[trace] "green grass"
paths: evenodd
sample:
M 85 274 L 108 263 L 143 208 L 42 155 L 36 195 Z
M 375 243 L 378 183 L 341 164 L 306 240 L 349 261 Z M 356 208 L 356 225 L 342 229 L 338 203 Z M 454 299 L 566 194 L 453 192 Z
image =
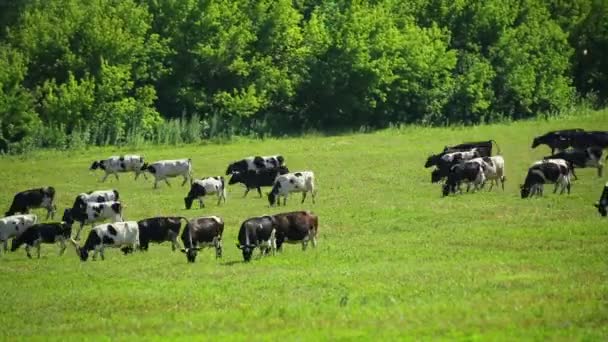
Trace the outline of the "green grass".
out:
M 79 191 L 117 187 L 126 205 L 125 218 L 133 220 L 160 215 L 219 215 L 225 219 L 224 258 L 217 262 L 211 249 L 204 250 L 195 264 L 187 264 L 183 253 L 171 253 L 170 244 L 152 245 L 149 252 L 125 256 L 113 248 L 106 252 L 106 260 L 81 263 L 70 246 L 63 257 L 57 257 L 57 246 L 44 245 L 41 260 L 28 260 L 23 249 L 0 257 L 0 336 L 6 340 L 156 337 L 209 339 L 214 338 L 269 340 L 284 338 L 291 340 L 439 338 L 507 340 L 607 340 L 608 334 L 608 221 L 601 219 L 593 207 L 607 178 L 598 179 L 595 169 L 580 170 L 571 195 L 553 195 L 548 185 L 544 199 L 521 200 L 518 189 L 530 164 L 549 152 L 545 146 L 530 150 L 532 137 L 551 129 L 575 127 L 608 130 L 608 110 L 557 119 L 448 129 L 409 127 L 366 134 L 253 141 L 243 140 L 226 145 L 190 145 L 177 148 L 147 147 L 137 150 L 100 149 L 72 152 L 37 152 L 24 157 L 0 158 L 0 177 L 4 184 L 0 199 L 0 210 L 7 208 L 15 191 L 51 184 L 58 190 L 59 216 Z M 299 204 L 300 195 L 290 198 L 287 207 L 271 208 L 253 192 L 244 200 L 242 187 L 230 187 L 227 205 L 218 206 L 210 198 L 205 209 L 184 210 L 183 198 L 188 189 L 180 187 L 178 179 L 153 191 L 151 181 L 133 181 L 131 174 L 99 184 L 101 174 L 88 171 L 91 161 L 116 153 L 141 153 L 149 160 L 192 157 L 196 176 L 223 174 L 228 162 L 253 154 L 283 154 L 291 170 L 313 170 L 317 176 L 318 202 Z M 440 186 L 430 183 L 430 169 L 422 168 L 428 154 L 448 144 L 496 138 L 506 159 L 507 190 L 440 198 Z M 319 247 L 302 252 L 299 246 L 288 245 L 282 254 L 244 264 L 239 250 L 234 245 L 240 222 L 250 216 L 309 208 L 320 216 Z

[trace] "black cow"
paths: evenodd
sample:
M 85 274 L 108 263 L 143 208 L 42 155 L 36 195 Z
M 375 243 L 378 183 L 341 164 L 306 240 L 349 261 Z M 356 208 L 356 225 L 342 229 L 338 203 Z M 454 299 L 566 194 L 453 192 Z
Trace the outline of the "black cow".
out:
M 205 247 L 214 247 L 216 251 L 216 258 L 221 258 L 222 254 L 222 236 L 224 228 L 224 222 L 221 217 L 213 216 L 208 217 L 201 217 L 190 220 L 182 233 L 181 237 L 184 247 L 181 251 L 186 254 L 187 261 L 194 264 L 198 251 Z
M 437 165 L 436 169 L 432 171 L 431 177 L 431 181 L 434 183 L 441 181 L 443 178 L 447 177 L 450 172 L 451 167 L 461 162 L 469 160 L 475 158 L 482 157 L 476 149 L 472 149 L 472 150 L 460 152 L 453 152 L 445 154 L 439 159 Z
M 37 250 L 37 255 L 40 259 L 40 248 L 42 243 L 51 244 L 58 242 L 60 243 L 60 249 L 59 254 L 62 255 L 66 248 L 66 241 L 70 239 L 71 233 L 71 226 L 63 222 L 59 223 L 44 223 L 36 224 L 28 228 L 20 235 L 15 238 L 12 242 L 11 251 L 16 251 L 21 245 L 26 244 L 25 248 L 28 258 L 31 258 L 30 248 L 35 247 Z
M 278 175 L 289 173 L 289 169 L 285 166 L 279 166 L 281 167 L 258 170 L 250 170 L 242 172 L 238 171 L 233 173 L 229 181 L 229 186 L 240 182 L 246 186 L 246 190 L 243 197 L 246 197 L 248 193 L 251 189 L 257 189 L 260 199 L 262 195 L 260 188 L 264 186 L 273 186 L 275 180 Z
M 573 176 L 577 178 L 573 171 L 575 167 L 583 168 L 588 167 L 593 167 L 597 168 L 599 177 L 602 177 L 603 164 L 602 159 L 603 150 L 599 147 L 590 147 L 583 149 L 579 149 L 567 150 L 559 152 L 550 156 L 544 157 L 544 159 L 562 159 L 566 161 L 571 169 Z
M 608 131 L 587 131 L 574 134 L 570 137 L 570 145 L 577 149 L 584 149 L 592 147 L 596 147 L 602 149 L 608 148 Z
M 571 172 L 567 164 L 564 160 L 556 159 L 558 160 L 550 160 L 538 161 L 529 168 L 524 184 L 520 186 L 521 192 L 521 198 L 527 198 L 535 195 L 542 196 L 543 192 L 543 185 L 546 183 L 554 183 L 555 185 L 554 194 L 561 184 L 561 195 L 567 189 L 569 195 L 571 186 L 570 176 Z
M 273 216 L 263 216 L 250 218 L 244 221 L 241 226 L 238 235 L 238 243 L 235 245 L 242 251 L 243 257 L 245 262 L 250 262 L 254 250 L 256 247 L 260 248 L 260 256 L 264 254 L 268 254 L 269 250 L 274 255 L 277 246 L 276 243 L 276 226 L 272 217 Z
M 601 216 L 606 217 L 608 214 L 608 183 L 606 183 L 604 187 L 603 191 L 598 202 L 594 204 Z
M 9 209 L 5 214 L 5 216 L 9 216 L 17 214 L 28 214 L 30 209 L 39 208 L 45 208 L 47 211 L 47 215 L 46 219 L 53 218 L 56 211 L 56 207 L 54 203 L 55 189 L 51 186 L 47 187 L 32 189 L 20 192 L 15 195 Z
M 554 154 L 556 149 L 563 150 L 571 146 L 573 136 L 579 133 L 584 132 L 584 130 L 579 128 L 569 129 L 553 131 L 548 132 L 542 136 L 538 136 L 534 138 L 531 147 L 535 148 L 543 143 L 551 148 L 551 153 Z
M 137 222 L 139 230 L 139 249 L 147 252 L 150 242 L 161 243 L 167 241 L 172 241 L 172 250 L 175 251 L 179 246 L 177 240 L 181 227 L 182 220 L 187 223 L 189 221 L 183 217 L 154 217 L 141 220 Z
M 464 152 L 476 149 L 480 157 L 490 157 L 492 154 L 492 143 L 496 144 L 499 155 L 501 150 L 495 140 L 489 140 L 488 141 L 468 142 L 456 145 L 450 146 L 445 146 L 443 151 L 441 153 L 429 156 L 424 166 L 427 168 L 438 164 L 442 156 L 449 153 L 456 152 Z
M 238 161 L 232 163 L 228 165 L 226 172 L 226 176 L 234 172 L 244 172 L 250 170 L 259 170 L 267 168 L 274 168 L 279 167 L 284 165 L 284 157 L 280 155 L 276 155 L 272 156 L 256 156 L 248 157 Z
M 317 243 L 316 239 L 318 232 L 318 217 L 313 213 L 309 211 L 296 211 L 273 215 L 274 222 L 276 223 L 276 242 L 277 250 L 282 250 L 282 245 L 285 243 L 302 243 L 302 250 L 305 250 L 309 242 L 312 242 L 313 247 L 316 247 Z
M 485 164 L 474 161 L 455 164 L 451 167 L 447 179 L 442 188 L 442 192 L 443 196 L 447 196 L 451 193 L 455 193 L 457 189 L 460 193 L 460 186 L 462 182 L 467 182 L 467 192 L 469 191 L 470 183 L 474 184 L 476 190 L 484 184 L 485 180 L 485 176 L 484 172 Z

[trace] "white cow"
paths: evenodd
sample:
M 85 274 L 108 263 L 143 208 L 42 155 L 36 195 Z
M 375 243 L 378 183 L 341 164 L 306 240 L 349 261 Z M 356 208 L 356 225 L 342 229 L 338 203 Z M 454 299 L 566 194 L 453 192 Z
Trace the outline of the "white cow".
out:
M 483 170 L 486 181 L 490 181 L 490 186 L 489 191 L 491 191 L 495 183 L 497 187 L 500 180 L 503 191 L 504 191 L 504 183 L 506 179 L 504 175 L 504 157 L 496 155 L 498 156 L 484 157 L 476 158 L 469 161 L 470 162 L 477 162 L 483 165 Z
M 80 226 L 77 232 L 76 237 L 77 241 L 79 239 L 80 233 L 85 224 L 91 224 L 108 219 L 110 219 L 114 222 L 123 221 L 122 216 L 122 206 L 120 202 L 116 201 L 109 201 L 100 203 L 92 202 L 86 203 L 85 208 L 77 208 L 65 209 L 62 220 L 71 226 L 74 222 L 79 222 Z
M 28 228 L 37 223 L 39 218 L 34 214 L 23 214 L 19 215 L 14 215 L 5 217 L 0 219 L 0 242 L 2 242 L 3 249 L 8 252 L 8 239 L 19 236 L 21 234 Z M 0 255 L 2 251 L 0 248 Z
M 109 175 L 114 174 L 114 175 L 118 181 L 119 178 L 117 173 L 134 172 L 136 181 L 140 174 L 143 174 L 144 178 L 147 178 L 142 169 L 144 162 L 144 158 L 138 155 L 125 155 L 121 156 L 112 156 L 104 160 L 94 161 L 90 168 L 92 170 L 101 169 L 105 171 L 105 174 L 101 180 L 101 182 L 105 182 L 105 181 Z
M 199 208 L 205 207 L 204 206 L 203 198 L 207 195 L 212 194 L 216 194 L 218 199 L 217 203 L 219 206 L 223 198 L 225 204 L 226 201 L 226 194 L 225 181 L 223 176 L 218 176 L 214 177 L 208 177 L 194 180 L 189 191 L 188 195 L 184 198 L 186 209 L 190 209 L 194 199 L 199 199 Z
M 183 176 L 184 180 L 182 186 L 186 184 L 186 182 L 192 181 L 192 170 L 191 159 L 180 159 L 176 160 L 163 160 L 155 162 L 151 164 L 145 164 L 141 169 L 149 172 L 155 177 L 154 188 L 157 188 L 159 181 L 164 180 L 169 187 L 170 185 L 167 179 L 179 176 Z
M 269 203 L 272 207 L 275 203 L 280 206 L 280 196 L 284 197 L 283 205 L 286 205 L 286 201 L 289 193 L 296 192 L 303 192 L 302 203 L 303 203 L 308 192 L 310 192 L 312 196 L 312 202 L 314 205 L 315 201 L 316 191 L 314 183 L 314 173 L 311 171 L 299 171 L 301 172 L 288 173 L 277 177 L 274 183 L 271 191 L 268 195 Z
M 92 257 L 95 261 L 98 251 L 103 261 L 105 259 L 104 252 L 104 247 L 123 247 L 123 252 L 126 254 L 139 246 L 139 232 L 138 223 L 134 221 L 127 221 L 125 222 L 118 222 L 101 224 L 94 227 L 90 232 L 83 247 L 80 247 L 78 243 L 73 239 L 69 239 L 76 249 L 77 254 L 82 261 L 86 261 L 89 255 L 89 251 L 94 250 Z

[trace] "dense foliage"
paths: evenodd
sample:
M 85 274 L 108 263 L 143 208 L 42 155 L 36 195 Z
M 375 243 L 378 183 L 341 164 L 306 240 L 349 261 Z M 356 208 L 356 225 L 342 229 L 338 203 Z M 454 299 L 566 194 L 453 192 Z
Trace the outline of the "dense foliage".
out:
M 582 95 L 602 105 L 608 96 L 607 59 L 602 57 L 608 48 L 608 2 L 601 0 L 414 0 L 410 1 L 300 0 L 108 0 L 90 1 L 68 0 L 0 0 L 0 149 L 17 150 L 33 146 L 69 147 L 84 144 L 122 143 L 131 139 L 186 141 L 236 134 L 247 135 L 283 134 L 308 130 L 328 130 L 386 126 L 397 123 L 447 124 L 488 122 L 499 118 L 525 118 L 565 109 Z M 178 138 L 167 138 L 167 131 L 177 126 L 190 128 L 177 132 Z

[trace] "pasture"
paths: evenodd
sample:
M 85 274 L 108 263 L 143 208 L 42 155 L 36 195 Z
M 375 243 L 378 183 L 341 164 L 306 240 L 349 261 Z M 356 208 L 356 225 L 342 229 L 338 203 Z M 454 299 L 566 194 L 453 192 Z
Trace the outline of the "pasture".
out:
M 238 140 L 229 144 L 174 147 L 108 148 L 69 152 L 43 151 L 20 157 L 0 157 L 0 179 L 4 180 L 0 198 L 2 214 L 8 207 L 15 192 L 48 184 L 57 188 L 57 220 L 79 192 L 116 187 L 120 191 L 125 219 L 134 220 L 161 215 L 199 216 L 218 215 L 225 219 L 224 257 L 216 262 L 213 250 L 202 250 L 195 264 L 188 264 L 182 252 L 171 252 L 170 243 L 151 245 L 149 252 L 124 256 L 117 249 L 106 249 L 106 260 L 81 262 L 70 245 L 61 258 L 57 246 L 42 245 L 42 259 L 28 260 L 23 249 L 0 256 L 1 338 L 5 340 L 108 338 L 218 338 L 266 340 L 285 338 L 289 340 L 433 338 L 512 340 L 516 339 L 601 340 L 608 339 L 608 220 L 601 218 L 593 206 L 607 178 L 599 179 L 594 168 L 579 170 L 570 195 L 553 195 L 553 185 L 545 186 L 545 197 L 522 200 L 518 194 L 529 164 L 550 152 L 546 146 L 530 149 L 532 138 L 549 130 L 574 127 L 608 130 L 608 110 L 555 119 L 469 127 L 441 128 L 404 127 L 363 134 L 258 140 Z M 227 203 L 217 207 L 215 197 L 208 198 L 204 209 L 185 210 L 183 199 L 189 189 L 177 178 L 153 191 L 151 177 L 134 181 L 132 174 L 121 175 L 119 182 L 110 176 L 105 184 L 98 183 L 103 174 L 88 171 L 91 161 L 122 153 L 141 153 L 147 161 L 192 157 L 194 177 L 223 175 L 228 163 L 249 155 L 283 154 L 291 171 L 314 170 L 318 190 L 317 203 L 300 203 L 300 193 L 290 197 L 286 207 L 271 207 L 253 191 L 243 199 L 243 186 L 229 186 Z M 440 151 L 444 145 L 495 138 L 506 161 L 506 189 L 441 198 L 440 185 L 430 183 L 430 170 L 422 167 L 428 154 Z M 235 243 L 240 223 L 247 217 L 309 208 L 319 216 L 319 247 L 302 252 L 299 245 L 286 245 L 283 253 L 244 264 Z M 43 219 L 45 210 L 34 210 Z

